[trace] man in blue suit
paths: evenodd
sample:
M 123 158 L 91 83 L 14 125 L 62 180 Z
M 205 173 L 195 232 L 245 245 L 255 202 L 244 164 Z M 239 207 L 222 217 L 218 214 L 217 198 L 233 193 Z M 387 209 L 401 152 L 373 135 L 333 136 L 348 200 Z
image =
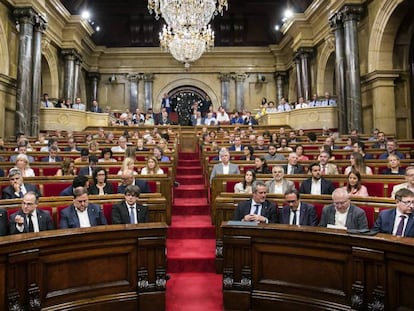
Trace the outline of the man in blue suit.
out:
M 10 183 L 10 185 L 2 189 L 2 199 L 10 199 L 23 198 L 23 195 L 29 192 L 34 192 L 38 198 L 42 195 L 39 190 L 35 185 L 29 184 L 24 182 L 21 172 L 18 168 L 12 168 L 9 172 L 8 176 Z
M 73 192 L 73 204 L 66 208 L 61 211 L 60 218 L 60 223 L 59 227 L 62 229 L 71 228 L 76 228 L 89 227 L 101 225 L 107 225 L 107 221 L 102 210 L 99 205 L 88 202 L 88 193 L 87 188 L 83 187 L 76 187 Z
M 296 189 L 285 191 L 285 200 L 287 204 L 282 209 L 280 216 L 280 223 L 285 224 L 295 225 L 316 226 L 318 225 L 318 221 L 316 213 L 314 206 L 301 201 L 299 192 Z
M 266 199 L 267 191 L 267 187 L 263 181 L 255 181 L 252 186 L 252 199 L 246 201 L 240 202 L 235 210 L 233 217 L 233 220 L 237 221 L 241 221 L 263 223 L 278 223 L 278 213 L 276 205 Z
M 135 185 L 139 187 L 140 191 L 140 193 L 151 193 L 151 190 L 148 184 L 145 180 L 137 179 L 135 178 L 132 170 L 124 170 L 121 179 L 122 183 L 118 188 L 118 193 L 125 193 L 126 187 L 129 185 Z
M 408 189 L 404 188 L 397 191 L 395 195 L 396 203 L 396 208 L 381 211 L 376 221 L 372 230 L 381 233 L 386 233 L 398 236 L 410 237 L 414 237 L 414 219 L 413 215 L 414 203 L 414 193 Z

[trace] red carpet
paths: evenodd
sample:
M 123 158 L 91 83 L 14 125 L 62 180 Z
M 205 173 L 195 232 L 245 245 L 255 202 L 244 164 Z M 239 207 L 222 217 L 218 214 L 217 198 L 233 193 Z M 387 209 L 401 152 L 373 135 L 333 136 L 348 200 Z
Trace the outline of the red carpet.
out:
M 172 223 L 168 230 L 167 243 L 168 273 L 171 277 L 167 284 L 167 292 L 166 303 L 168 311 L 205 310 L 214 311 L 223 310 L 222 299 L 222 276 L 215 273 L 215 230 L 211 223 L 209 207 L 207 200 L 207 191 L 204 186 L 204 178 L 197 154 L 185 153 L 179 153 L 176 180 L 182 184 L 174 189 L 174 203 L 172 209 Z

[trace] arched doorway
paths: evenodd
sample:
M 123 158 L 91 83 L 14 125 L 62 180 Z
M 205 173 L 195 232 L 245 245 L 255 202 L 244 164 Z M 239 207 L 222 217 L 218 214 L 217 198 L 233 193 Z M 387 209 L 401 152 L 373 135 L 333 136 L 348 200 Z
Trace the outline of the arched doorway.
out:
M 178 124 L 183 125 L 191 125 L 191 115 L 195 106 L 199 111 L 204 111 L 209 104 L 208 97 L 205 91 L 197 87 L 189 85 L 184 85 L 172 89 L 169 93 L 172 103 L 172 109 L 176 112 Z

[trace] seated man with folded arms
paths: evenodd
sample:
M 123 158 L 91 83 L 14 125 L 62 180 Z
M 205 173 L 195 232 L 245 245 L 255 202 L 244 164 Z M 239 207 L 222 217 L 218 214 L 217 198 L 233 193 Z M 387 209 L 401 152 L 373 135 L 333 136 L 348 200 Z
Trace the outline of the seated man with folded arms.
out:
M 143 206 L 137 203 L 139 197 L 141 192 L 139 187 L 135 185 L 127 185 L 124 192 L 125 200 L 122 202 L 113 206 L 112 213 L 112 224 L 132 224 L 143 223 L 148 222 L 148 210 L 146 206 Z
M 351 204 L 349 194 L 345 189 L 341 188 L 336 188 L 332 194 L 333 204 L 325 206 L 322 211 L 322 214 L 319 226 L 323 227 L 327 227 L 347 229 L 354 229 L 359 230 L 368 229 L 368 224 L 366 215 L 364 211 L 360 208 L 356 206 Z
M 23 197 L 21 209 L 11 215 L 9 220 L 9 224 L 10 234 L 15 234 L 53 230 L 54 228 L 53 222 L 50 213 L 37 208 L 38 206 L 38 197 L 35 192 L 28 191 Z
M 386 233 L 391 234 L 397 236 L 410 237 L 414 237 L 414 218 L 413 214 L 414 208 L 414 193 L 406 188 L 402 188 L 396 192 L 395 196 L 396 204 L 396 208 L 393 208 L 386 210 L 381 211 L 375 222 L 374 226 L 372 230 L 381 233 Z
M 262 181 L 255 181 L 252 186 L 252 198 L 246 201 L 240 202 L 234 212 L 233 220 L 238 221 L 242 221 L 262 223 L 278 223 L 278 213 L 276 205 L 266 199 L 267 191 L 265 183 Z
M 280 223 L 285 224 L 293 225 L 316 226 L 318 225 L 318 221 L 315 209 L 313 205 L 300 201 L 300 193 L 296 189 L 285 191 L 285 199 L 286 205 L 282 209 L 280 216 Z
M 9 170 L 8 178 L 9 176 L 10 185 L 6 187 L 2 190 L 2 199 L 10 199 L 23 198 L 24 194 L 31 191 L 35 193 L 37 197 L 41 196 L 39 189 L 35 185 L 24 183 L 23 177 L 19 168 L 13 168 Z
M 101 225 L 107 225 L 107 221 L 101 208 L 98 204 L 89 203 L 88 198 L 88 192 L 87 188 L 83 187 L 78 187 L 73 190 L 73 204 L 62 210 L 61 210 L 59 227 L 62 229 L 71 228 L 79 228 L 96 226 Z

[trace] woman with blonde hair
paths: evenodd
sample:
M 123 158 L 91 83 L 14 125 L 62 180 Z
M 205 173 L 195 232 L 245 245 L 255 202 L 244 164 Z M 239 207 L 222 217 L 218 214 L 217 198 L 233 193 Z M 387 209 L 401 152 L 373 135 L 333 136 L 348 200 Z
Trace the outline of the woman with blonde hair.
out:
M 65 158 L 62 162 L 61 164 L 61 168 L 56 172 L 55 176 L 74 176 L 76 175 L 76 171 L 74 161 L 72 158 Z
M 142 168 L 141 173 L 141 175 L 147 175 L 164 174 L 164 171 L 159 167 L 158 160 L 154 157 L 156 156 L 149 156 L 147 160 L 147 162 L 146 166 Z
M 358 152 L 352 152 L 350 156 L 350 163 L 351 165 L 346 168 L 344 174 L 348 174 L 350 173 L 352 169 L 354 169 L 359 172 L 362 176 L 364 174 L 371 175 L 373 174 L 372 169 L 366 165 L 365 161 L 361 154 Z
M 15 163 L 15 167 L 19 169 L 21 171 L 22 177 L 33 177 L 35 176 L 35 172 L 34 171 L 30 166 L 28 158 L 26 154 L 19 154 L 16 156 Z
M 163 154 L 167 153 L 171 153 L 172 151 L 168 148 L 168 144 L 166 139 L 162 138 L 161 138 L 158 143 L 158 145 L 162 150 L 165 153 Z
M 135 175 L 138 175 L 134 167 L 135 163 L 134 159 L 127 157 L 123 160 L 123 162 L 121 168 L 118 172 L 117 175 L 122 175 L 124 171 L 129 170 L 133 171 L 134 176 Z
M 405 169 L 401 168 L 400 163 L 400 159 L 397 155 L 393 154 L 392 154 L 387 157 L 388 162 L 387 164 L 388 168 L 381 171 L 381 174 L 390 175 L 405 175 Z

